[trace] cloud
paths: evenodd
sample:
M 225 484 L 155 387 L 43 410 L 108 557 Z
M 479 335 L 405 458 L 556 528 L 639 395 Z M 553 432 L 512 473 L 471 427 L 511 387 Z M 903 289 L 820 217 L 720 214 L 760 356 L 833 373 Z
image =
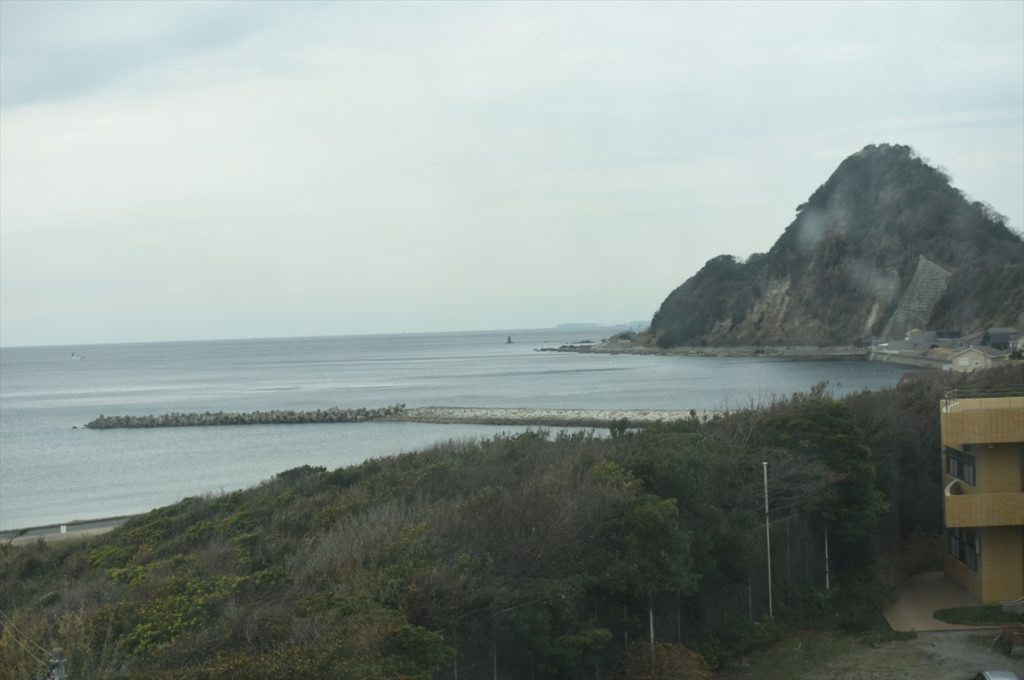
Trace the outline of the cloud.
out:
M 163 71 L 182 59 L 194 55 L 215 53 L 236 43 L 268 23 L 280 8 L 270 3 L 234 2 L 229 3 L 149 1 L 145 3 L 5 0 L 0 7 L 0 76 L 3 82 L 0 104 L 7 107 L 44 102 L 58 102 L 117 87 L 141 73 L 155 85 L 165 85 L 168 77 Z
M 958 186 L 1023 225 L 1024 91 L 1017 5 L 636 3 L 22 3 L 3 0 L 0 43 L 0 299 L 2 344 L 94 337 L 135 339 L 176 328 L 175 337 L 474 328 L 483 324 L 536 325 L 580 318 L 641 319 L 710 256 L 767 251 L 801 204 L 846 155 L 877 141 L 906 143 L 948 168 Z M 102 302 L 104 314 L 85 313 Z

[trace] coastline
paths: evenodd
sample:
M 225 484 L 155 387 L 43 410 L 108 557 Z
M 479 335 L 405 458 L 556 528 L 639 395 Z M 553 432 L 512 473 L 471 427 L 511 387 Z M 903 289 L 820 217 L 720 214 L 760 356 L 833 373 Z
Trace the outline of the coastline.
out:
M 64 349 L 36 348 L 5 354 L 5 377 L 36 383 L 41 370 L 59 378 L 51 398 L 41 402 L 10 394 L 19 409 L 4 409 L 5 462 L 24 462 L 46 473 L 20 477 L 3 471 L 4 514 L 11 527 L 21 528 L 149 507 L 145 502 L 120 503 L 115 495 L 157 499 L 149 505 L 163 506 L 183 497 L 258 483 L 283 470 L 309 463 L 334 468 L 401 451 L 421 450 L 461 429 L 595 429 L 598 436 L 607 434 L 610 420 L 626 418 L 634 429 L 646 421 L 689 416 L 689 409 L 721 409 L 749 402 L 745 395 L 758 389 L 745 382 L 757 372 L 757 384 L 769 384 L 781 375 L 798 383 L 786 393 L 808 388 L 820 370 L 809 363 L 773 360 L 659 359 L 536 353 L 535 349 L 604 338 L 607 331 L 512 332 L 515 345 L 506 345 L 507 333 L 364 338 L 97 346 L 83 351 L 85 359 L 72 362 Z M 268 424 L 256 428 L 173 431 L 90 430 L 83 425 L 98 415 L 170 413 L 188 408 L 200 412 L 306 409 L 353 406 L 382 406 L 398 400 L 411 402 L 409 406 L 543 407 L 612 410 L 616 413 L 489 412 L 458 410 L 433 413 L 434 425 L 414 413 L 406 424 L 398 420 L 338 423 L 341 427 L 286 428 Z M 851 361 L 831 365 L 866 383 L 895 382 L 899 373 L 861 371 L 872 366 Z M 167 361 L 169 390 L 160 390 L 140 403 L 138 388 L 151 386 L 154 364 Z M 47 429 L 16 440 L 7 419 L 25 413 Z M 725 365 L 690 399 L 688 376 L 720 363 Z M 662 365 L 679 379 L 644 384 L 645 374 Z M 685 348 L 679 354 L 739 354 L 735 349 Z M 56 442 L 62 456 L 34 458 L 31 451 Z M 637 408 L 680 409 L 677 413 L 644 414 L 618 411 Z M 61 493 L 53 497 L 45 481 L 62 478 Z M 202 388 L 173 377 L 205 375 Z M 113 366 L 124 379 L 115 386 L 105 382 Z M 397 351 L 415 362 L 388 362 Z M 567 400 L 553 398 L 562 387 L 570 391 Z M 631 398 L 630 389 L 639 384 L 643 398 Z M 108 467 L 91 464 L 92 459 L 116 461 Z M 509 377 L 479 381 L 480 373 Z M 420 360 L 433 369 L 416 373 Z M 740 397 L 721 397 L 726 391 L 741 393 Z
M 745 357 L 761 357 L 783 359 L 794 361 L 848 361 L 859 360 L 894 364 L 924 370 L 947 370 L 950 364 L 948 358 L 929 356 L 927 352 L 907 350 L 889 350 L 850 346 L 686 346 L 663 348 L 634 344 L 628 341 L 612 341 L 593 343 L 568 344 L 555 348 L 541 348 L 536 351 L 599 354 L 622 354 L 664 356 Z
M 870 352 L 869 348 L 849 346 L 683 346 L 667 348 L 633 344 L 627 341 L 606 341 L 598 343 L 567 344 L 556 348 L 541 348 L 536 351 L 554 352 L 672 356 L 747 357 L 763 357 L 784 358 L 796 360 L 837 360 L 868 359 Z

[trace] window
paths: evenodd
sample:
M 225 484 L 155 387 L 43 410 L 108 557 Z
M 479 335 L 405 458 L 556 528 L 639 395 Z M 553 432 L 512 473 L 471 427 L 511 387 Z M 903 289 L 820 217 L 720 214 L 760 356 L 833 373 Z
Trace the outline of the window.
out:
M 972 454 L 949 447 L 946 448 L 947 465 L 946 470 L 948 474 L 972 485 L 976 485 L 976 471 L 975 458 Z
M 978 556 L 980 552 L 980 542 L 975 530 L 954 528 L 948 530 L 948 551 L 953 558 L 961 562 L 974 571 L 978 571 Z

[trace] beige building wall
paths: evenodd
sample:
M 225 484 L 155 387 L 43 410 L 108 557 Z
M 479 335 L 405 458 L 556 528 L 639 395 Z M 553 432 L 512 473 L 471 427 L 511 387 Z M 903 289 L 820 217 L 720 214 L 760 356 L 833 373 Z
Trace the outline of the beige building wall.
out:
M 947 550 L 944 555 L 944 570 L 946 575 L 961 587 L 969 592 L 983 602 L 980 575 L 952 557 Z
M 985 444 L 975 451 L 976 457 L 979 461 L 976 480 L 978 489 L 983 489 L 985 493 L 1018 492 L 1022 491 L 1021 476 L 1021 453 L 1024 449 L 1024 445 L 1018 444 Z
M 980 575 L 981 591 L 980 598 L 982 602 L 1004 602 L 1020 598 L 1024 592 L 1024 534 L 1024 528 L 1019 527 L 988 527 L 981 529 L 981 550 L 980 561 L 982 568 Z
M 1024 596 L 1024 396 L 947 399 L 941 403 L 942 448 L 949 447 L 963 451 L 966 445 L 972 445 L 970 452 L 975 458 L 975 485 L 946 474 L 946 456 L 942 456 L 946 526 L 973 529 L 979 538 L 978 572 L 974 571 L 948 554 L 948 542 L 944 559 L 946 575 L 986 603 L 1009 601 Z
M 943 445 L 961 448 L 964 443 L 1017 443 L 1024 442 L 1024 397 L 999 397 L 1001 398 L 947 399 L 942 401 L 941 425 Z

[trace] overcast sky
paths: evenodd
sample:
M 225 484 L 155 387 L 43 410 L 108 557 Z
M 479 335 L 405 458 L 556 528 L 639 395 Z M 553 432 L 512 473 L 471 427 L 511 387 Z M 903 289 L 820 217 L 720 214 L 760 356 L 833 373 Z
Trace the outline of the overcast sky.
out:
M 951 175 L 957 188 L 1003 212 L 1018 232 L 1024 225 L 1024 2 L 600 3 L 65 2 L 0 0 L 0 345 L 14 345 L 320 335 L 541 327 L 567 322 L 648 320 L 666 295 L 717 254 L 747 255 L 768 250 L 806 199 L 845 157 L 872 142 L 906 143 Z

